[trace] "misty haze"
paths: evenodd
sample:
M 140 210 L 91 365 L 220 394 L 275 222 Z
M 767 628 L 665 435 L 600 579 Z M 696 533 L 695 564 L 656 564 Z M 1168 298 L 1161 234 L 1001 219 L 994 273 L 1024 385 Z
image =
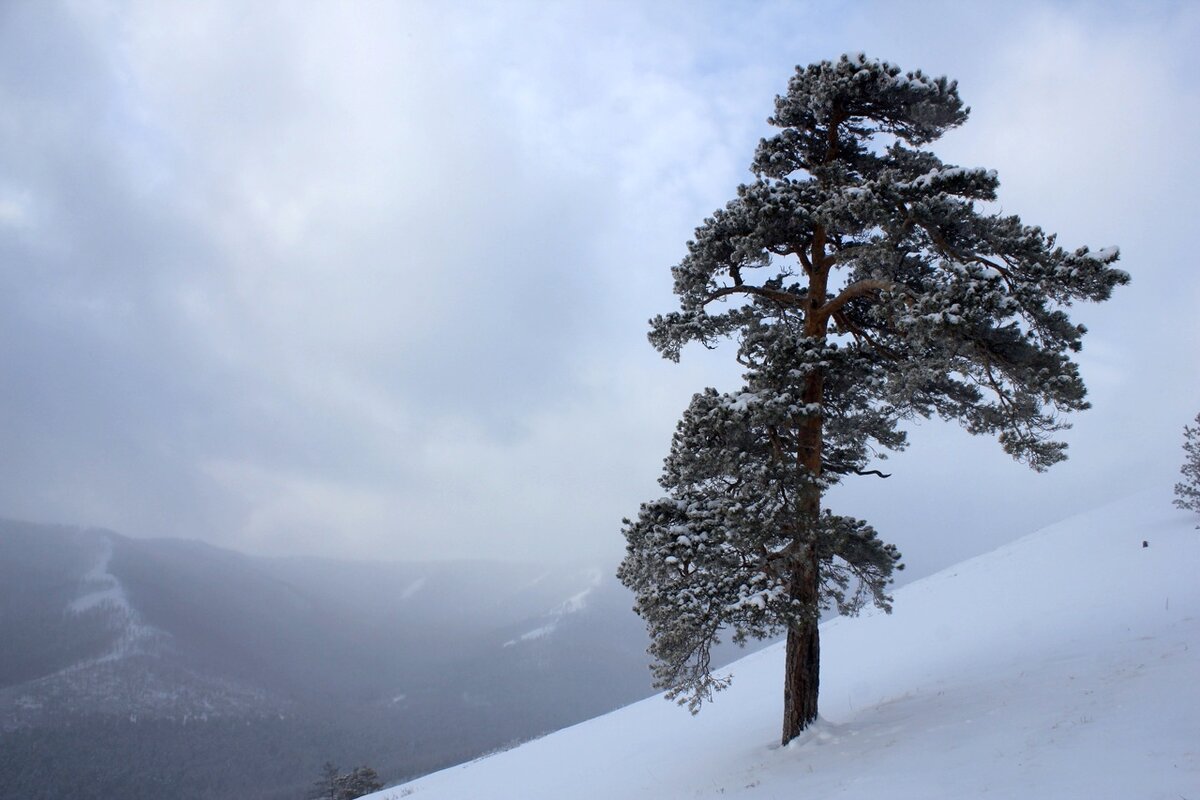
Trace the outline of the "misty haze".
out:
M 1188 678 L 1200 665 L 1200 537 L 1200 272 L 1192 266 L 1200 118 L 1200 4 L 862 2 L 303 2 L 288 3 L 0 2 L 0 800 L 286 800 L 424 797 L 1094 797 L 1118 786 L 1127 796 L 1190 797 L 1200 784 L 1200 698 Z

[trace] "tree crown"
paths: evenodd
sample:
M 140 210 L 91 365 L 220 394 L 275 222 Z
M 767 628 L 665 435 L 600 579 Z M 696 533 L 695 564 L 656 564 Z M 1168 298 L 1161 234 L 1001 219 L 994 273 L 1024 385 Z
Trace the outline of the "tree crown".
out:
M 710 347 L 732 335 L 744 344 L 751 328 L 795 318 L 806 336 L 822 343 L 828 335 L 876 358 L 876 372 L 888 385 L 880 394 L 900 415 L 939 416 L 957 421 L 974 433 L 997 433 L 1007 452 L 1040 470 L 1063 458 L 1065 447 L 1048 436 L 1064 427 L 1059 414 L 1087 408 L 1084 385 L 1069 354 L 1080 350 L 1085 329 L 1072 323 L 1064 309 L 1079 300 L 1104 301 L 1129 275 L 1111 266 L 1119 256 L 1117 248 L 1064 250 L 1040 228 L 1023 224 L 1019 217 L 986 212 L 979 204 L 995 199 L 999 182 L 995 171 L 949 165 L 921 148 L 967 118 L 955 83 L 856 55 L 798 69 L 769 122 L 783 130 L 760 143 L 753 163 L 756 180 L 739 188 L 735 199 L 706 219 L 673 272 L 680 310 L 651 319 L 650 341 L 666 357 L 677 360 L 685 343 L 696 341 Z M 754 365 L 754 355 L 742 347 L 741 361 Z

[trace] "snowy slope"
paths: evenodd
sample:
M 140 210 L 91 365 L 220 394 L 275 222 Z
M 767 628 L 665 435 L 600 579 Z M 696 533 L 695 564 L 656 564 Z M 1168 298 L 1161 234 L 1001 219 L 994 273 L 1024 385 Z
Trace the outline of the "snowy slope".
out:
M 783 653 L 777 645 L 732 664 L 735 684 L 697 717 L 654 697 L 509 751 L 372 795 L 379 800 L 412 796 L 420 800 L 475 797 L 522 800 L 730 797 L 765 798 L 1170 798 L 1200 798 L 1200 535 L 1191 516 L 1173 510 L 1165 493 L 1143 493 L 1056 525 L 897 591 L 894 614 L 833 621 L 823 626 L 822 720 L 786 749 L 777 745 Z

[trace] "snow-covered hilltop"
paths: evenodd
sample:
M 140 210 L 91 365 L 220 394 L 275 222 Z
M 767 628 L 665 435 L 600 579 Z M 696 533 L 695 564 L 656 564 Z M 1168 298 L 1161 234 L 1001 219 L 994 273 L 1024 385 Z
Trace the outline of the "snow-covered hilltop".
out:
M 378 800 L 411 796 L 420 800 L 472 797 L 524 800 L 729 797 L 766 798 L 1000 798 L 1197 797 L 1200 785 L 1200 541 L 1192 516 L 1171 509 L 1168 493 L 1150 492 L 1126 499 L 1048 528 L 895 592 L 895 614 L 836 620 L 822 626 L 822 720 L 785 749 L 778 747 L 782 650 L 775 646 L 733 664 L 734 685 L 696 717 L 656 697 L 509 751 L 371 795 Z

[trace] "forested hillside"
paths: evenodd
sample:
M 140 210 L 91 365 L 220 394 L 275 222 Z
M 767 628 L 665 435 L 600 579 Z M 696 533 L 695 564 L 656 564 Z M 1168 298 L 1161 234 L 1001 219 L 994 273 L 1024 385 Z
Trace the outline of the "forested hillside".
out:
M 0 666 L 0 798 L 159 798 L 167 788 L 177 798 L 282 798 L 299 796 L 327 760 L 343 765 L 371 764 L 388 782 L 420 774 L 593 716 L 649 694 L 644 632 L 627 595 L 605 569 L 466 562 L 425 564 L 255 558 L 188 540 L 132 540 L 113 532 L 0 521 Z

